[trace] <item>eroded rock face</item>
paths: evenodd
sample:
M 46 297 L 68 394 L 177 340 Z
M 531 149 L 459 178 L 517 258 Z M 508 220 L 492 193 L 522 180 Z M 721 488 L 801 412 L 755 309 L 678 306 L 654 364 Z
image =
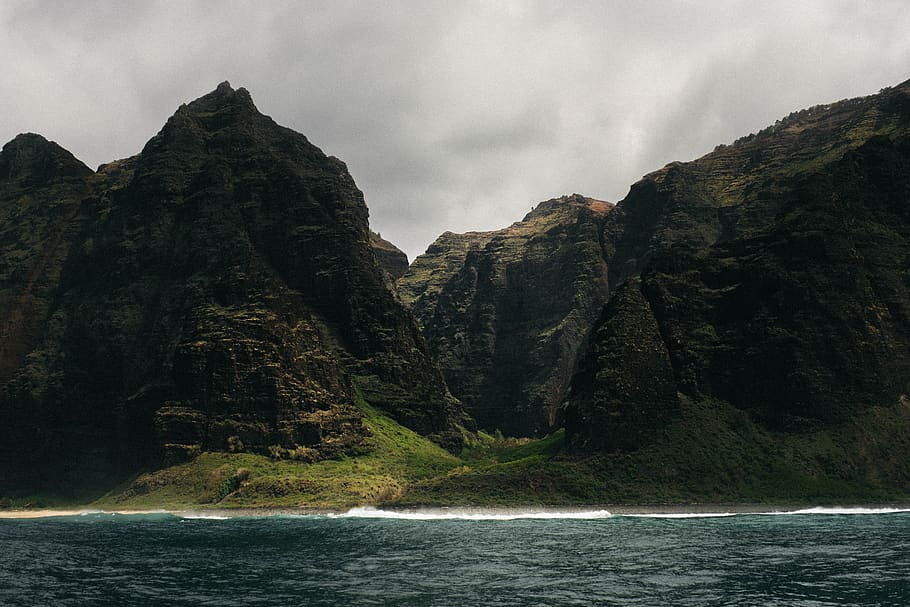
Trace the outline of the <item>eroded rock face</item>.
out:
M 562 424 L 560 405 L 573 372 L 577 354 L 607 295 L 607 269 L 600 243 L 601 228 L 612 204 L 575 195 L 542 202 L 520 222 L 496 232 L 446 233 L 439 237 L 398 282 L 399 295 L 409 304 L 423 327 L 424 333 L 454 395 L 463 402 L 480 427 L 520 436 L 543 435 Z
M 688 163 L 674 163 L 640 180 L 609 217 L 603 233 L 611 286 L 623 301 L 613 301 L 592 334 L 592 346 L 568 403 L 567 433 L 576 444 L 615 448 L 617 429 L 640 427 L 632 401 L 649 410 L 662 403 L 651 430 L 670 417 L 675 405 L 666 384 L 666 367 L 660 362 L 660 395 L 630 392 L 624 385 L 640 366 L 610 353 L 614 348 L 635 358 L 657 350 L 658 335 L 671 365 L 676 392 L 692 400 L 720 399 L 744 411 L 769 429 L 799 433 L 842 422 L 872 406 L 893 404 L 910 389 L 910 131 L 910 82 L 875 96 L 800 111 L 761 133 Z M 639 338 L 623 334 L 627 309 L 635 309 L 634 319 L 651 327 Z M 656 354 L 646 356 L 645 368 L 657 363 Z M 646 442 L 644 438 L 624 447 L 634 448 Z
M 56 144 L 34 134 L 24 134 L 5 145 L 0 153 L 0 385 L 8 381 L 24 363 L 26 357 L 40 339 L 49 316 L 52 297 L 60 280 L 63 262 L 84 218 L 80 204 L 87 187 L 85 181 L 93 172 Z
M 641 289 L 640 280 L 633 278 L 623 283 L 612 296 L 589 340 L 587 350 L 581 358 L 580 367 L 572 379 L 571 392 L 575 399 L 583 397 L 589 400 L 589 407 L 570 407 L 566 423 L 576 438 L 576 447 L 618 452 L 634 450 L 652 440 L 657 430 L 678 414 L 677 389 L 669 352 L 660 333 L 658 323 Z M 597 431 L 580 435 L 577 428 L 597 427 Z
M 100 478 L 161 461 L 174 461 L 205 450 L 291 450 L 304 447 L 328 456 L 360 443 L 366 434 L 354 401 L 354 389 L 406 425 L 443 441 L 458 434 L 454 424 L 465 420 L 429 356 L 414 320 L 387 289 L 371 248 L 364 199 L 341 161 L 326 156 L 303 136 L 280 126 L 257 111 L 247 91 L 223 83 L 214 92 L 180 108 L 138 156 L 106 165 L 94 174 L 51 143 L 15 140 L 0 157 L 0 211 L 3 215 L 1 327 L 17 336 L 4 342 L 0 370 L 4 384 L 0 400 L 4 428 L 0 433 L 4 485 L 22 481 L 20 471 L 38 485 L 71 480 L 71 472 Z

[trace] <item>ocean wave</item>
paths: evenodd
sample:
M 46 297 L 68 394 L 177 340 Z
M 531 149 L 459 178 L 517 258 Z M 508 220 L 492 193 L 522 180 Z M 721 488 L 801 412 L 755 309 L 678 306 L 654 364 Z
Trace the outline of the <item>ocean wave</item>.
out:
M 785 516 L 808 515 L 880 515 L 910 512 L 910 508 L 886 507 L 823 507 L 819 506 L 792 510 L 767 510 L 757 509 L 753 510 L 745 509 L 733 511 L 669 512 L 649 512 L 639 513 L 629 512 L 615 515 L 630 518 L 686 519 L 705 518 L 720 518 L 740 516 Z
M 910 512 L 910 508 L 886 507 L 814 507 L 789 511 L 778 511 L 764 513 L 770 515 L 874 515 L 904 513 Z
M 603 509 L 560 509 L 460 508 L 432 508 L 409 510 L 389 510 L 368 506 L 353 508 L 344 513 L 286 512 L 243 510 L 237 512 L 173 511 L 164 510 L 122 511 L 109 511 L 92 509 L 70 510 L 0 511 L 0 518 L 39 519 L 64 517 L 85 520 L 138 519 L 159 520 L 173 518 L 184 520 L 208 520 L 219 521 L 252 518 L 276 518 L 305 519 L 314 518 L 367 519 L 492 521 L 533 520 L 594 520 L 612 518 L 664 519 L 702 519 L 747 516 L 786 516 L 883 515 L 910 513 L 910 507 L 820 506 L 788 510 L 759 507 L 752 509 L 744 507 L 731 510 L 701 511 L 684 511 L 679 508 L 665 511 L 643 508 L 639 512 L 633 507 L 622 507 L 619 512 Z
M 749 514 L 751 513 L 728 512 L 650 512 L 648 513 L 629 513 L 617 515 L 632 518 L 650 518 L 673 519 L 713 518 L 720 518 L 737 516 L 743 514 Z
M 439 509 L 435 510 L 412 510 L 404 511 L 386 510 L 370 507 L 357 507 L 352 509 L 345 513 L 331 516 L 338 518 L 372 518 L 414 520 L 471 520 L 475 521 L 492 520 L 543 519 L 601 519 L 613 517 L 611 513 L 606 510 L 574 511 L 553 511 L 466 509 L 460 510 Z

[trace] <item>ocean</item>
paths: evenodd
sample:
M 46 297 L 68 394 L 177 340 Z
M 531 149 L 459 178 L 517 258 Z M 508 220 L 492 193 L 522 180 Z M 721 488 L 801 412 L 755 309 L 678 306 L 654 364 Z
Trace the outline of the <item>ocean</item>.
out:
M 910 605 L 910 511 L 881 509 L 815 509 L 793 513 L 729 514 L 613 515 L 606 511 L 514 513 L 471 512 L 396 513 L 359 508 L 344 515 L 200 516 L 163 513 L 130 515 L 94 512 L 50 518 L 0 519 L 0 606 L 105 606 L 206 605 L 333 606 L 368 605 L 396 606 L 785 605 L 812 607 L 835 605 Z

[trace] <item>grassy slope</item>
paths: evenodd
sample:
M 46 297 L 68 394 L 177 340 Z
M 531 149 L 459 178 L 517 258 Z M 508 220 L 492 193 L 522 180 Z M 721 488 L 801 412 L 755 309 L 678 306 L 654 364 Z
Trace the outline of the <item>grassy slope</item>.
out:
M 745 414 L 721 402 L 687 402 L 682 418 L 670 426 L 654 445 L 634 453 L 583 457 L 562 453 L 562 433 L 519 447 L 474 448 L 464 453 L 465 465 L 447 476 L 417 481 L 399 501 L 401 505 L 436 504 L 508 505 L 513 504 L 665 504 L 734 502 L 743 503 L 825 503 L 906 501 L 910 496 L 910 465 L 902 455 L 910 452 L 910 403 L 902 402 L 894 407 L 874 409 L 862 418 L 829 431 L 799 435 L 772 434 L 751 422 Z
M 825 503 L 910 501 L 910 461 L 900 455 L 910 452 L 910 402 L 873 410 L 863 418 L 827 432 L 801 435 L 774 435 L 751 422 L 746 415 L 720 402 L 685 403 L 683 417 L 669 427 L 654 445 L 634 453 L 585 457 L 564 453 L 562 431 L 540 440 L 518 440 L 484 435 L 468 436 L 468 447 L 457 458 L 360 401 L 372 438 L 362 454 L 313 463 L 272 459 L 252 454 L 205 453 L 191 462 L 141 475 L 90 504 L 104 509 L 259 508 L 306 508 L 340 510 L 366 504 L 481 506 L 616 504 L 751 503 Z M 71 501 L 42 497 L 5 504 L 9 506 L 58 507 L 74 505 Z
M 342 509 L 365 504 L 386 502 L 399 497 L 410 483 L 443 474 L 459 465 L 459 460 L 439 447 L 393 421 L 362 401 L 360 405 L 365 415 L 365 424 L 372 434 L 361 454 L 313 463 L 285 460 L 276 461 L 268 457 L 250 454 L 204 453 L 191 462 L 142 475 L 92 504 L 106 508 L 171 508 L 208 506 L 221 508 L 236 507 L 307 507 L 325 509 Z

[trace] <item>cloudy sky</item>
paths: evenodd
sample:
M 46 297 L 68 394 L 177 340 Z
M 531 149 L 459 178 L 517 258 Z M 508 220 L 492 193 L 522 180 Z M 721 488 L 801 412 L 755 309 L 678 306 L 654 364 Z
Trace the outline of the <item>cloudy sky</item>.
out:
M 499 228 L 519 219 L 538 201 L 573 192 L 618 202 L 640 176 L 673 160 L 690 160 L 806 106 L 872 93 L 910 78 L 910 4 L 907 0 L 625 1 L 474 1 L 246 2 L 200 1 L 74 2 L 1 0 L 0 5 L 0 56 L 4 57 L 0 91 L 0 138 L 4 143 L 20 132 L 37 132 L 61 144 L 90 166 L 135 154 L 180 105 L 212 90 L 223 79 L 249 90 L 261 112 L 304 134 L 324 151 L 345 161 L 367 200 L 373 227 L 415 257 L 441 232 Z

